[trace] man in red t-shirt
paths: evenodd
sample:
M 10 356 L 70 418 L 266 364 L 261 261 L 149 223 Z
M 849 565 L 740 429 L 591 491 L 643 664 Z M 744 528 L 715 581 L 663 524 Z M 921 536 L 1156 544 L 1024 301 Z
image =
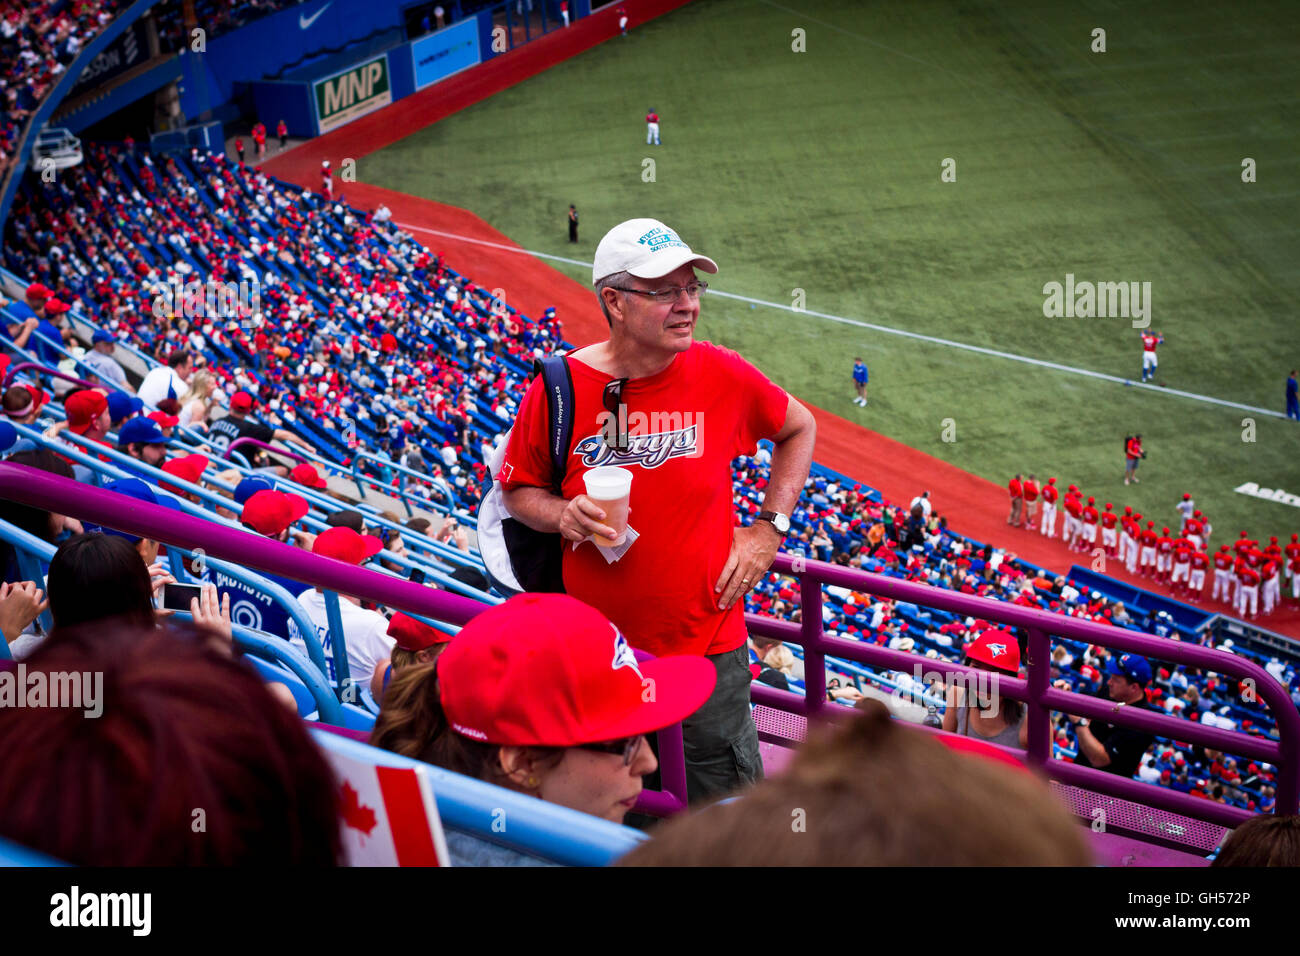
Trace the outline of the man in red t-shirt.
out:
M 1125 485 L 1139 482 L 1136 473 L 1139 461 L 1145 457 L 1141 442 L 1142 436 L 1139 434 L 1125 439 L 1126 458 Z
M 573 430 L 560 497 L 552 492 L 547 398 L 538 377 L 524 396 L 498 477 L 510 515 L 532 528 L 564 536 L 563 573 L 566 592 L 606 613 L 635 646 L 656 655 L 693 654 L 708 656 L 719 672 L 715 691 L 703 708 L 683 723 L 690 799 L 724 794 L 762 775 L 757 738 L 749 710 L 749 665 L 742 597 L 767 571 L 789 528 L 789 519 L 810 470 L 816 423 L 804 407 L 734 352 L 693 339 L 705 284 L 696 279 L 695 266 L 715 274 L 714 260 L 693 253 L 672 229 L 653 219 L 636 219 L 617 225 L 599 242 L 592 278 L 610 329 L 609 340 L 575 351 L 567 360 L 574 387 Z M 601 506 L 585 494 L 584 472 L 607 464 L 633 471 L 628 524 L 637 536 L 615 561 L 587 540 L 589 536 L 616 537 Z M 763 437 L 774 441 L 771 474 L 759 518 L 749 527 L 737 527 L 729 462 L 739 455 L 752 455 Z M 626 415 L 626 435 L 611 426 Z
M 1022 483 L 1022 475 L 1018 473 L 1007 483 L 1011 501 L 1010 506 L 1010 513 L 1006 523 L 1018 527 L 1021 521 L 1023 505 L 1024 505 Z

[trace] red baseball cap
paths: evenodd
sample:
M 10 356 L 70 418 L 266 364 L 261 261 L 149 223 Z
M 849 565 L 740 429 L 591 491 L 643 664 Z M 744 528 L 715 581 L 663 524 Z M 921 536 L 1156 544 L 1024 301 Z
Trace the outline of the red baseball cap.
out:
M 389 623 L 387 634 L 395 640 L 398 647 L 414 653 L 432 646 L 450 642 L 454 636 L 422 622 L 402 612 L 396 612 Z
M 71 306 L 55 298 L 48 298 L 45 302 L 44 308 L 48 313 L 55 314 L 60 314 L 69 311 Z
M 465 737 L 499 745 L 567 747 L 650 733 L 694 714 L 708 698 L 716 682 L 716 670 L 704 657 L 681 655 L 638 663 L 632 649 L 615 625 L 600 612 L 565 594 L 521 594 L 472 618 L 438 660 L 440 701 L 453 730 Z
M 981 635 L 967 647 L 965 653 L 970 660 L 980 662 L 1011 675 L 1018 675 L 1019 671 L 1020 649 L 1017 641 L 1013 635 L 1006 631 L 998 630 L 990 630 Z
M 33 283 L 27 287 L 24 297 L 34 299 L 45 299 L 52 295 L 52 291 L 40 283 Z
M 71 395 L 65 402 L 65 410 L 69 431 L 79 435 L 83 435 L 107 408 L 107 399 L 102 393 L 92 389 L 87 389 Z
M 236 392 L 231 398 L 230 403 L 231 410 L 235 411 L 246 412 L 251 410 L 255 403 L 253 396 L 246 391 L 241 390 Z
M 323 488 L 327 486 L 327 482 L 317 471 L 313 464 L 306 462 L 293 468 L 290 474 L 291 480 L 309 487 L 318 488 Z
M 191 454 L 165 461 L 161 466 L 161 470 L 191 483 L 198 483 L 209 463 L 209 459 L 205 456 L 200 454 Z M 161 487 L 168 491 L 182 495 L 187 493 L 184 489 L 173 487 L 165 483 L 160 483 Z
M 309 503 L 302 496 L 270 490 L 261 490 L 252 495 L 244 504 L 241 516 L 242 523 L 261 534 L 271 537 L 276 537 L 293 523 L 306 515 L 309 510 Z M 342 557 L 342 555 L 330 553 L 326 556 Z
M 349 528 L 341 527 L 332 527 L 317 536 L 312 549 L 314 554 L 337 559 L 354 565 L 358 565 L 383 549 L 383 543 L 378 537 L 371 535 L 361 535 Z
M 175 427 L 179 422 L 179 418 L 162 411 L 156 411 L 149 413 L 147 417 L 154 421 L 162 428 Z

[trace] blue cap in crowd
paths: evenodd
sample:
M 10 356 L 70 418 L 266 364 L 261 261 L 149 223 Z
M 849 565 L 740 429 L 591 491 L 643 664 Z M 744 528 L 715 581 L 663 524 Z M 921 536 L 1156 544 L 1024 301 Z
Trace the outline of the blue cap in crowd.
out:
M 1107 673 L 1125 677 L 1129 680 L 1144 685 L 1150 682 L 1152 675 L 1150 665 L 1146 659 L 1130 652 L 1117 656 L 1112 655 L 1107 664 Z
M 98 329 L 93 333 L 92 340 L 92 346 L 104 342 L 116 342 L 115 336 L 107 330 L 102 329 Z
M 141 412 L 144 406 L 143 401 L 139 398 L 120 391 L 111 391 L 107 397 L 107 403 L 110 415 L 111 421 L 115 423 Z
M 122 425 L 118 433 L 118 441 L 119 445 L 140 444 L 166 444 L 170 442 L 163 434 L 157 423 L 151 419 L 143 417 L 130 419 Z
M 258 475 L 243 478 L 236 487 L 234 493 L 235 501 L 242 505 L 257 492 L 267 490 L 275 490 L 276 486 L 273 480 L 266 477 Z
M 106 484 L 103 489 L 124 495 L 149 504 L 156 504 L 171 508 L 177 511 L 181 510 L 179 503 L 169 496 L 157 493 L 145 482 L 137 478 L 125 478 Z M 86 533 L 97 532 L 122 537 L 134 544 L 139 541 L 141 537 L 89 522 L 83 522 L 83 528 Z

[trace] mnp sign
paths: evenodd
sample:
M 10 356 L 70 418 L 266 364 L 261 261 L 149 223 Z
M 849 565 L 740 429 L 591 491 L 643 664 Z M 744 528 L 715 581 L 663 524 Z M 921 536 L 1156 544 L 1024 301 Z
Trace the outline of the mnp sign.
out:
M 392 97 L 386 54 L 382 55 L 326 78 L 314 81 L 313 89 L 319 133 L 324 133 L 344 125 L 370 112 L 390 104 Z
M 415 89 L 419 90 L 460 71 L 476 65 L 480 62 L 479 27 L 477 18 L 472 17 L 411 43 L 411 53 L 413 62 Z

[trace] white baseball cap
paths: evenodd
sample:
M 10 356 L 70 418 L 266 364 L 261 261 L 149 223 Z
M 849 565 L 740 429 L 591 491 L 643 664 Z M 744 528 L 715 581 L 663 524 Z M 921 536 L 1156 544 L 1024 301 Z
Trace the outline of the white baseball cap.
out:
M 625 271 L 638 278 L 651 279 L 666 276 L 688 262 L 711 274 L 718 273 L 718 267 L 712 259 L 694 253 L 675 231 L 658 220 L 642 218 L 625 221 L 608 231 L 598 245 L 593 262 L 593 285 L 609 275 Z

